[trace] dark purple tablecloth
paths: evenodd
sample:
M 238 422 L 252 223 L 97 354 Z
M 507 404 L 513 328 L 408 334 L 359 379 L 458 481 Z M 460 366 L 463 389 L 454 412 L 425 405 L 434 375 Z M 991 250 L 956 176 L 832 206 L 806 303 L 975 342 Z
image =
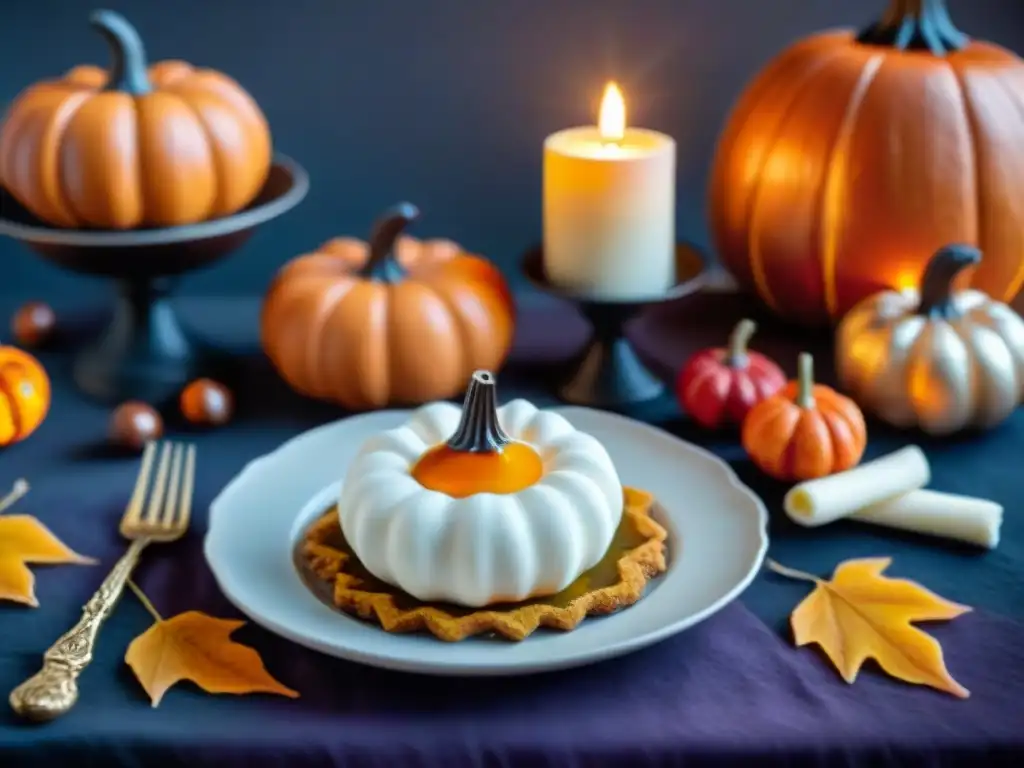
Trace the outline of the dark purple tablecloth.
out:
M 944 643 L 949 671 L 973 693 L 968 701 L 886 679 L 869 664 L 854 686 L 847 686 L 814 648 L 793 648 L 785 617 L 808 591 L 808 585 L 765 574 L 735 603 L 703 624 L 645 651 L 601 665 L 533 677 L 491 680 L 423 678 L 364 668 L 295 646 L 250 624 L 236 638 L 258 649 L 277 678 L 300 691 L 302 698 L 208 696 L 183 683 L 154 711 L 122 660 L 127 643 L 150 624 L 146 613 L 129 594 L 104 629 L 94 662 L 82 677 L 80 705 L 64 719 L 42 727 L 20 724 L 5 707 L 0 708 L 0 766 L 62 765 L 115 767 L 163 765 L 219 768 L 277 766 L 637 766 L 991 766 L 1024 756 L 1024 514 L 1019 458 L 1024 454 L 1024 413 L 989 435 L 942 441 L 917 440 L 930 455 L 937 489 L 986 495 L 1007 506 L 1001 546 L 985 554 L 851 523 L 814 531 L 797 528 L 777 513 L 783 488 L 757 475 L 730 436 L 704 436 L 676 413 L 651 414 L 661 427 L 707 446 L 731 463 L 773 510 L 771 556 L 791 566 L 827 575 L 841 559 L 871 555 L 893 555 L 892 574 L 917 579 L 946 597 L 979 609 L 950 623 L 924 627 Z M 41 652 L 77 618 L 78 610 L 123 547 L 114 530 L 138 464 L 100 449 L 108 412 L 79 398 L 68 384 L 60 352 L 45 356 L 55 382 L 54 410 L 38 435 L 0 456 L 0 486 L 26 476 L 34 488 L 18 509 L 38 516 L 78 550 L 103 558 L 103 569 L 37 568 L 40 609 L 0 605 L 0 690 L 5 692 L 38 667 Z M 335 410 L 291 397 L 260 362 L 253 362 L 238 383 L 239 417 L 231 427 L 199 436 L 196 530 L 181 543 L 148 552 L 137 579 L 165 615 L 196 608 L 220 616 L 237 616 L 218 591 L 200 553 L 207 503 L 244 464 L 297 432 L 341 415 Z M 722 338 L 743 307 L 735 298 L 703 298 L 655 313 L 635 328 L 642 351 L 668 376 L 691 349 Z M 582 326 L 565 310 L 526 306 L 515 358 L 500 380 L 504 395 L 553 402 L 539 383 L 540 364 L 557 358 L 581 340 Z M 825 353 L 821 341 L 767 324 L 758 339 L 788 370 L 802 347 Z M 256 309 L 212 304 L 192 310 L 199 326 L 250 329 Z M 873 425 L 870 455 L 885 453 L 914 439 Z
M 908 687 L 866 670 L 854 686 L 846 686 L 813 650 L 796 650 L 740 604 L 734 604 L 712 619 L 647 651 L 581 670 L 508 680 L 435 680 L 360 668 L 263 636 L 258 642 L 275 674 L 302 692 L 302 700 L 209 698 L 186 688 L 172 693 L 158 711 L 150 711 L 129 678 L 115 670 L 114 647 L 85 679 L 82 708 L 58 726 L 60 739 L 38 729 L 4 727 L 1 755 L 15 767 L 43 754 L 75 765 L 132 766 L 177 765 L 259 768 L 266 766 L 418 766 L 442 768 L 497 766 L 700 766 L 739 765 L 834 766 L 991 765 L 1021 754 L 1024 631 L 993 616 L 969 615 L 934 632 L 947 647 L 949 668 L 974 694 L 968 702 L 922 688 Z M 142 612 L 126 606 L 124 623 L 140 630 L 147 621 Z M 14 665 L 0 667 L 6 682 Z M 106 637 L 108 648 L 126 637 Z M 72 756 L 96 762 L 72 763 Z M 257 641 L 255 631 L 242 636 Z

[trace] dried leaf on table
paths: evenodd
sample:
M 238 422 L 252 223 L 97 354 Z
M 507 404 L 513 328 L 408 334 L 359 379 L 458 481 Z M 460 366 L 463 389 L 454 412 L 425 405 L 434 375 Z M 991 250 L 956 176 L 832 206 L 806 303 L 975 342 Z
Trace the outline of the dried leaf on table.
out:
M 932 637 L 913 625 L 915 621 L 948 620 L 969 612 L 971 608 L 948 601 L 910 580 L 889 578 L 881 574 L 891 564 L 891 558 L 868 558 L 844 561 L 838 565 L 830 582 L 767 560 L 768 567 L 781 575 L 815 583 L 815 589 L 792 611 L 791 622 L 796 645 L 818 644 L 848 684 L 853 682 L 866 659 L 874 659 L 886 673 L 905 682 L 929 686 L 965 699 L 970 693 L 954 679 L 946 669 L 940 644 Z
M 28 564 L 96 564 L 95 560 L 78 554 L 66 546 L 43 524 L 34 517 L 27 515 L 0 515 L 0 600 L 12 601 L 35 607 L 39 604 L 34 591 L 35 575 L 28 569 Z M 28 492 L 28 485 L 23 481 L 18 481 L 11 492 L 0 501 L 0 513 Z
M 300 694 L 275 680 L 266 669 L 255 649 L 236 643 L 229 636 L 246 622 L 215 618 L 197 611 L 189 611 L 167 619 L 162 618 L 135 585 L 129 583 L 156 621 L 146 632 L 131 641 L 125 659 L 156 708 L 166 692 L 178 682 L 188 679 L 209 693 L 273 693 L 296 699 Z

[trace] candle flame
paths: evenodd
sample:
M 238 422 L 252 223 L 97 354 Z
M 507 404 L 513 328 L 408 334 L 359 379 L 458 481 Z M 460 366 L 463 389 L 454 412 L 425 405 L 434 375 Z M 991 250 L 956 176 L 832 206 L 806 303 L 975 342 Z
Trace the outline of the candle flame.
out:
M 607 142 L 620 142 L 624 137 L 626 126 L 626 109 L 623 95 L 618 85 L 614 82 L 609 82 L 605 89 L 600 108 L 598 126 L 601 139 Z

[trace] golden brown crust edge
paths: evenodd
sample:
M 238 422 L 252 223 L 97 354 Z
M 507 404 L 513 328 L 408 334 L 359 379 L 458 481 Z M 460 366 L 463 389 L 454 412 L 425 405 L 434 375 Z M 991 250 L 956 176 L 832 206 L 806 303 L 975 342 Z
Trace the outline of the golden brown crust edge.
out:
M 574 630 L 586 616 L 604 615 L 634 604 L 640 599 L 648 581 L 666 570 L 665 543 L 668 532 L 649 515 L 655 498 L 644 491 L 626 486 L 624 514 L 629 516 L 645 541 L 625 553 L 617 563 L 619 579 L 616 583 L 583 594 L 564 607 L 541 604 L 514 607 L 502 610 L 483 609 L 464 616 L 453 616 L 442 609 L 426 605 L 407 610 L 399 608 L 390 593 L 357 590 L 359 580 L 344 571 L 348 554 L 322 543 L 339 526 L 337 510 L 333 510 L 312 524 L 305 534 L 301 552 L 312 571 L 320 578 L 333 585 L 333 602 L 340 610 L 380 624 L 388 633 L 408 633 L 425 630 L 444 641 L 455 642 L 479 634 L 492 632 L 512 641 L 524 640 L 540 626 L 566 631 Z

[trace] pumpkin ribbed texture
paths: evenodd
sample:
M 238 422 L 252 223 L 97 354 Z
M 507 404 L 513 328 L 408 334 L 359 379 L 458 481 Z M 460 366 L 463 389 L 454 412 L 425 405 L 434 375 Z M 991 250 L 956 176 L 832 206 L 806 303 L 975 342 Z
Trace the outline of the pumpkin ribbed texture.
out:
M 36 217 L 56 227 L 119 230 L 184 225 L 226 216 L 241 210 L 255 199 L 267 179 L 272 161 L 272 145 L 268 123 L 255 101 L 238 83 L 224 74 L 176 60 L 162 61 L 147 69 L 141 41 L 127 21 L 111 11 L 94 13 L 93 23 L 110 42 L 115 56 L 110 74 L 95 66 L 77 66 L 60 78 L 33 84 L 16 97 L 0 129 L 0 181 L 17 201 Z
M 45 370 L 39 361 L 31 355 L 14 347 L 0 346 L 0 447 L 21 441 L 34 432 L 44 420 L 50 407 L 51 393 L 50 382 Z
M 757 467 L 766 474 L 782 481 L 795 482 L 817 478 L 851 469 L 859 463 L 866 447 L 867 431 L 863 413 L 853 401 L 829 387 L 814 383 L 811 357 L 805 353 L 800 356 L 798 378 L 787 383 L 781 391 L 755 405 L 748 413 L 743 423 L 741 437 L 743 447 Z
M 936 53 L 859 43 L 855 32 L 841 31 L 814 35 L 785 50 L 758 75 L 737 103 L 722 133 L 713 164 L 709 203 L 714 242 L 724 264 L 741 285 L 754 292 L 776 313 L 803 325 L 824 325 L 837 320 L 859 300 L 877 291 L 915 286 L 934 250 L 950 242 L 976 243 L 986 254 L 985 262 L 960 280 L 1008 302 L 1024 285 L 1024 60 L 989 42 L 969 41 L 961 49 Z M 934 16 L 944 9 L 932 2 L 925 10 Z
M 331 240 L 314 253 L 301 256 L 282 267 L 267 293 L 261 319 L 263 349 L 281 376 L 298 392 L 355 410 L 383 407 L 392 404 L 419 404 L 455 396 L 464 390 L 474 370 L 499 370 L 510 348 L 514 329 L 514 310 L 511 295 L 498 269 L 485 259 L 465 253 L 457 244 L 443 240 L 422 241 L 404 235 L 395 243 L 395 256 L 407 276 L 392 283 L 359 275 L 368 257 L 367 243 L 349 237 Z

